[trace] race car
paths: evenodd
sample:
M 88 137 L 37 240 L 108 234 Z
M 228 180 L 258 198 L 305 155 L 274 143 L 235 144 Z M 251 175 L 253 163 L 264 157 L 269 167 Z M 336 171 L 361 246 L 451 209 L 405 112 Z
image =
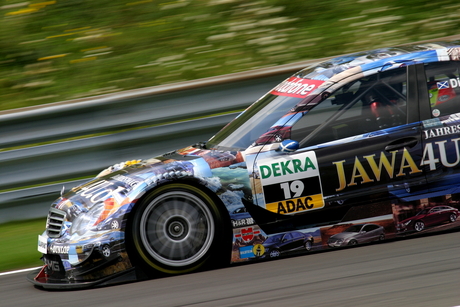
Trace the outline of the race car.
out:
M 379 233 L 370 240 L 354 240 L 358 243 L 395 238 L 407 217 L 427 208 L 446 205 L 458 210 L 460 202 L 460 126 L 458 122 L 460 111 L 460 95 L 449 95 L 449 103 L 433 103 L 431 98 L 436 86 L 439 93 L 459 87 L 460 60 L 451 56 L 460 50 L 458 42 L 440 42 L 374 50 L 329 60 L 295 73 L 254 103 L 209 140 L 152 158 L 122 162 L 105 169 L 93 179 L 62 194 L 50 207 L 44 232 L 39 236 L 38 245 L 44 264 L 41 269 L 28 275 L 28 279 L 37 286 L 49 289 L 72 289 L 188 273 L 243 262 L 255 262 L 296 252 L 317 252 L 328 249 L 332 241 L 350 225 L 372 225 Z M 459 227 L 457 219 L 451 218 L 448 223 L 440 224 L 439 230 Z M 370 233 L 364 229 L 358 235 L 363 236 Z

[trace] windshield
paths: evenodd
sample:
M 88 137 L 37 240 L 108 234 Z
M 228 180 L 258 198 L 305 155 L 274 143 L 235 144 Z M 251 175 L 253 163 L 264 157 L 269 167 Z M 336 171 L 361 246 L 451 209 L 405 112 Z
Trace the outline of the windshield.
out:
M 265 244 L 270 243 L 276 243 L 281 242 L 281 240 L 283 236 L 282 233 L 281 235 L 277 235 L 270 237 L 264 242 Z
M 428 213 L 428 209 L 425 209 L 421 211 L 416 214 L 416 216 L 421 215 L 427 214 Z
M 285 126 L 291 120 L 290 126 L 304 114 L 294 114 L 303 111 L 307 111 L 314 103 L 315 97 L 320 98 L 319 94 L 325 89 L 321 87 L 325 80 L 317 80 L 296 76 L 292 76 L 277 86 L 270 92 L 257 101 L 221 130 L 207 142 L 206 147 L 210 149 L 225 150 L 244 150 L 253 145 L 263 145 L 273 140 L 280 141 L 284 136 L 274 134 Z M 302 72 L 306 73 L 313 70 L 309 68 Z M 262 137 L 263 133 L 267 134 Z
M 252 144 L 264 133 L 269 130 L 272 125 L 279 119 L 288 112 L 296 105 L 305 99 L 303 98 L 267 94 L 248 108 L 209 140 L 206 146 L 212 149 L 232 149 L 243 150 L 247 148 Z

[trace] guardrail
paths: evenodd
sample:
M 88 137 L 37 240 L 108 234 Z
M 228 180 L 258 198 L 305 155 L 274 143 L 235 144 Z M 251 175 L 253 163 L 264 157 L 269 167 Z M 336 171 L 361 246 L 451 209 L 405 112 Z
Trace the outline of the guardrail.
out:
M 216 116 L 155 127 L 134 130 L 118 133 L 75 140 L 9 151 L 0 153 L 0 167 L 3 173 L 2 185 L 19 186 L 39 184 L 45 182 L 61 181 L 60 183 L 40 185 L 36 187 L 19 189 L 0 193 L 0 223 L 46 216 L 49 207 L 52 201 L 58 197 L 63 185 L 70 188 L 84 182 L 86 180 L 70 180 L 77 177 L 93 176 L 103 169 L 118 162 L 140 158 L 152 157 L 196 142 L 200 140 L 206 140 L 225 124 L 235 117 L 237 113 L 233 113 L 225 115 Z
M 1 133 L 0 138 L 0 148 L 11 148 L 0 153 L 0 167 L 2 173 L 0 183 L 0 207 L 0 223 L 46 216 L 50 203 L 58 197 L 63 185 L 69 188 L 86 181 L 74 179 L 93 176 L 103 169 L 118 162 L 135 159 L 148 158 L 201 141 L 206 140 L 232 119 L 243 109 L 267 92 L 285 78 L 314 61 L 307 61 L 288 65 L 263 69 L 212 78 L 124 92 L 85 99 L 62 102 L 43 106 L 0 112 Z
M 141 158 L 147 158 L 201 141 L 206 140 L 232 119 L 236 115 L 235 111 L 245 108 L 291 74 L 309 65 L 329 59 L 323 58 L 274 67 L 198 80 L 123 92 L 91 98 L 68 101 L 17 110 L 0 111 L 0 148 L 25 147 L 23 148 L 0 152 L 0 191 L 11 190 L 7 192 L 0 192 L 0 223 L 45 216 L 52 201 L 57 198 L 63 185 L 71 187 L 83 182 L 74 178 L 94 175 L 106 167 L 122 161 Z M 450 41 L 460 39 L 460 34 L 442 38 L 417 42 Z M 215 116 L 211 115 L 225 112 L 227 115 Z M 201 117 L 201 120 L 187 120 L 194 117 Z M 61 182 L 56 184 L 45 184 L 56 181 Z M 49 143 L 45 145 L 36 145 L 40 143 Z M 26 186 L 35 186 L 30 188 L 22 188 Z

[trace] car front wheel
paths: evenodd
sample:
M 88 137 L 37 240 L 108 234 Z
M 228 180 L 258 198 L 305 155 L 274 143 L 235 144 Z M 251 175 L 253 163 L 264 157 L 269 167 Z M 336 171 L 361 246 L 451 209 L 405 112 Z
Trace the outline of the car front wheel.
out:
M 158 271 L 169 274 L 180 274 L 190 272 L 207 265 L 220 263 L 224 252 L 218 247 L 227 240 L 223 236 L 223 219 L 219 208 L 210 196 L 197 187 L 180 183 L 175 183 L 157 188 L 143 200 L 135 211 L 132 219 L 131 234 L 133 245 L 131 249 L 134 256 L 147 265 L 146 268 L 150 271 Z M 220 257 L 215 253 L 220 252 Z
M 109 245 L 106 244 L 102 246 L 101 251 L 102 255 L 107 258 L 110 257 L 111 253 L 111 251 Z
M 353 239 L 354 240 L 352 240 L 347 244 L 350 245 L 356 245 L 359 243 L 357 241 Z
M 270 258 L 276 258 L 280 256 L 280 251 L 278 249 L 275 249 L 271 250 L 269 254 Z
M 456 221 L 457 217 L 456 215 L 452 213 L 451 215 L 450 213 L 449 220 L 449 221 L 453 223 L 454 222 Z
M 310 251 L 312 248 L 312 242 L 309 240 L 305 242 L 304 246 L 307 251 Z
M 111 229 L 119 229 L 120 227 L 119 221 L 117 220 L 113 220 L 110 224 Z
M 422 231 L 423 229 L 424 231 L 425 225 L 423 221 L 416 221 L 414 225 L 414 229 L 418 232 Z

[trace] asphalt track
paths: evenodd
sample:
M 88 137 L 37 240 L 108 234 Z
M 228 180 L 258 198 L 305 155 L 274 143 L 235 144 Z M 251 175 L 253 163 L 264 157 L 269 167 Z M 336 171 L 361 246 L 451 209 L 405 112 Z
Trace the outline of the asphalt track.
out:
M 86 290 L 64 291 L 47 291 L 36 288 L 25 279 L 26 272 L 0 276 L 0 306 L 96 306 L 100 307 L 133 306 L 185 306 L 189 307 L 228 306 L 265 306 L 313 306 L 317 307 L 330 306 L 367 306 L 388 306 L 447 307 L 460 306 L 460 231 L 440 234 L 329 251 L 259 263 L 235 266 L 212 271 Z

